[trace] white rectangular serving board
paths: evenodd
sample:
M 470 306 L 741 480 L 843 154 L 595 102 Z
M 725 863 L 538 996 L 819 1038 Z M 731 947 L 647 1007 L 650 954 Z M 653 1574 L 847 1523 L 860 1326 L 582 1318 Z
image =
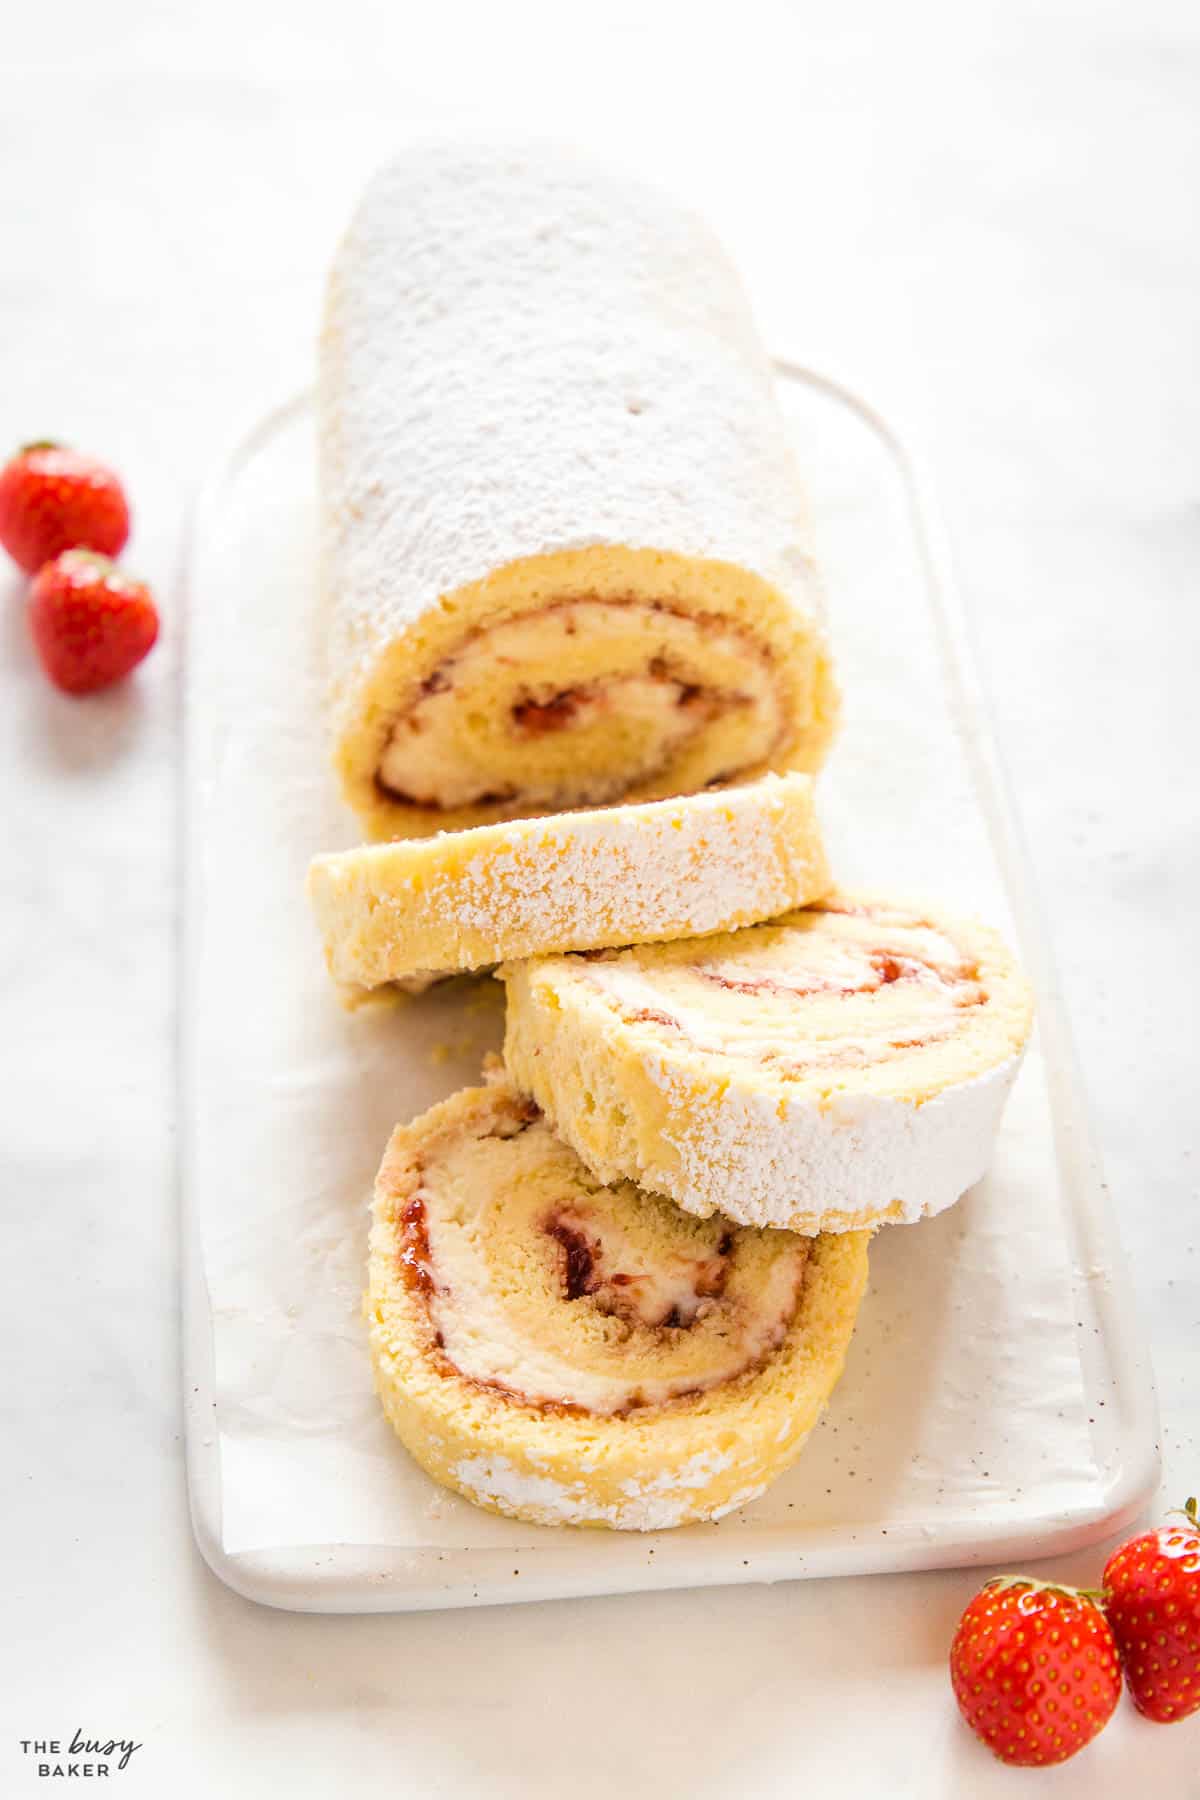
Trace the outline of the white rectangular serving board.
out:
M 344 1012 L 328 982 L 301 884 L 310 855 L 354 843 L 357 830 L 335 794 L 319 712 L 313 421 L 304 396 L 270 414 L 223 461 L 199 505 L 191 556 L 184 813 L 185 909 L 182 957 L 181 1155 L 185 1248 L 185 1360 L 190 1490 L 197 1539 L 213 1570 L 243 1594 L 281 1607 L 333 1611 L 404 1610 L 691 1585 L 908 1569 L 1047 1555 L 1114 1530 L 1137 1512 L 1157 1483 L 1156 1407 L 1119 1248 L 1089 1139 L 1067 1031 L 932 512 L 915 469 L 881 420 L 833 382 L 780 366 L 780 389 L 810 491 L 846 705 L 845 726 L 821 785 L 821 811 L 838 879 L 930 896 L 989 917 L 1016 937 L 1039 990 L 1039 1028 L 1007 1113 L 992 1174 L 954 1209 L 922 1226 L 885 1228 L 871 1248 L 871 1279 L 843 1379 L 799 1463 L 759 1500 L 717 1524 L 646 1535 L 528 1526 L 490 1516 L 434 1486 L 394 1439 L 375 1402 L 359 1310 L 370 1182 L 391 1127 L 477 1076 L 482 1055 L 499 1044 L 502 1000 L 497 983 L 461 981 L 401 1007 Z

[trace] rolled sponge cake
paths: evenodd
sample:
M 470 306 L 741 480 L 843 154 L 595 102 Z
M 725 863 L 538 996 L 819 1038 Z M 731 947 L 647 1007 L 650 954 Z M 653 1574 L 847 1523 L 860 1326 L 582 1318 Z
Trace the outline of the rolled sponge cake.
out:
M 307 883 L 332 976 L 345 987 L 360 991 L 431 974 L 483 968 L 510 958 L 701 935 L 757 922 L 821 897 L 831 884 L 813 808 L 811 776 L 791 773 L 699 795 L 483 826 L 431 838 L 374 844 L 314 859 Z
M 938 1213 L 983 1176 L 1032 1024 L 1031 990 L 1000 938 L 985 926 L 882 900 L 840 894 L 771 923 L 699 940 L 512 963 L 501 969 L 508 991 L 505 1060 L 516 1086 L 530 1094 L 599 1180 L 632 1179 L 690 1212 L 811 1233 L 859 1229 Z
M 866 1234 L 814 1240 L 695 1219 L 626 1183 L 600 1186 L 527 1100 L 503 1080 L 458 1094 L 394 1133 L 376 1182 L 366 1310 L 376 1384 L 386 1413 L 407 1449 L 435 1479 L 486 1508 L 537 1523 L 651 1530 L 717 1517 L 751 1498 L 795 1459 L 840 1376 L 867 1275 Z
M 370 837 L 416 836 L 538 813 L 672 796 L 775 769 L 818 767 L 832 732 L 837 704 L 803 499 L 770 371 L 735 274 L 702 224 L 662 197 L 558 148 L 462 142 L 413 146 L 372 181 L 333 264 L 321 350 L 317 400 L 335 768 Z

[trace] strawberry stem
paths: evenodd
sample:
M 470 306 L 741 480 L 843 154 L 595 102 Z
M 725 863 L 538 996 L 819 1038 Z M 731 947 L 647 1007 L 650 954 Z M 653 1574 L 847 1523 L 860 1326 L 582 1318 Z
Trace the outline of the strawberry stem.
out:
M 1186 1518 L 1193 1530 L 1200 1531 L 1200 1510 L 1196 1496 L 1187 1497 L 1184 1506 L 1170 1509 L 1168 1516 L 1182 1516 Z
M 42 439 L 28 442 L 21 445 L 19 451 L 21 456 L 38 450 L 60 448 L 64 447 L 59 440 Z

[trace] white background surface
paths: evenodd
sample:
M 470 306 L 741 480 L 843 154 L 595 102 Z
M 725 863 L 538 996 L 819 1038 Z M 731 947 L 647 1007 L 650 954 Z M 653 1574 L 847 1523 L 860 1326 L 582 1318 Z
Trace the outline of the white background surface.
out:
M 5 1569 L 0 1792 L 42 1792 L 17 1740 L 84 1730 L 144 1742 L 120 1783 L 129 1795 L 335 1795 L 352 1779 L 410 1795 L 983 1795 L 1200 1794 L 1200 1723 L 1155 1729 L 1124 1710 L 1094 1749 L 1052 1776 L 995 1768 L 960 1727 L 948 1695 L 944 1652 L 972 1575 L 785 1585 L 412 1618 L 308 1619 L 260 1611 L 218 1587 L 187 1532 L 180 1440 L 172 1083 L 177 571 L 183 515 L 194 483 L 239 416 L 291 385 L 308 361 L 323 265 L 361 179 L 403 133 L 440 120 L 516 120 L 609 146 L 704 205 L 742 264 L 767 337 L 776 348 L 845 371 L 913 423 L 932 456 L 981 643 L 1158 1367 L 1170 1498 L 1197 1485 L 1200 1298 L 1191 1139 L 1196 1089 L 1197 583 L 1200 20 L 1189 4 L 737 5 L 701 28 L 699 6 L 408 7 L 212 4 L 188 11 L 69 0 L 5 25 L 0 85 L 0 422 L 9 441 L 53 431 L 110 455 L 128 474 L 139 516 L 130 559 L 157 583 L 168 615 L 165 646 L 130 689 L 84 706 L 53 694 L 32 673 L 14 583 L 2 630 L 4 1101 L 6 1255 L 3 1260 Z M 1091 1553 L 1063 1573 L 1096 1574 Z

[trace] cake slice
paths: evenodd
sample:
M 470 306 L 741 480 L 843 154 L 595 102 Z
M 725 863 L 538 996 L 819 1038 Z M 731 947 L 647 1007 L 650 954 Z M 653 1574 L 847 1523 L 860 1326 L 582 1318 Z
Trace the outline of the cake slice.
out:
M 376 1384 L 386 1413 L 405 1447 L 436 1480 L 488 1509 L 533 1522 L 652 1531 L 717 1517 L 755 1496 L 795 1459 L 840 1376 L 867 1275 L 867 1234 L 812 1239 L 694 1218 L 626 1183 L 599 1185 L 528 1100 L 502 1079 L 458 1094 L 394 1133 L 376 1182 L 366 1310 Z
M 938 1213 L 981 1178 L 1031 1028 L 1032 992 L 999 936 L 984 926 L 889 902 L 839 895 L 770 923 L 712 938 L 508 964 L 501 971 L 509 988 L 505 1060 L 515 1083 L 536 1102 L 599 1180 L 633 1179 L 692 1213 L 810 1233 L 859 1229 Z
M 367 846 L 314 859 L 307 884 L 332 976 L 353 992 L 489 966 L 510 958 L 702 935 L 764 920 L 821 896 L 831 884 L 813 808 L 811 777 L 795 773 L 701 795 L 480 827 L 430 838 Z

